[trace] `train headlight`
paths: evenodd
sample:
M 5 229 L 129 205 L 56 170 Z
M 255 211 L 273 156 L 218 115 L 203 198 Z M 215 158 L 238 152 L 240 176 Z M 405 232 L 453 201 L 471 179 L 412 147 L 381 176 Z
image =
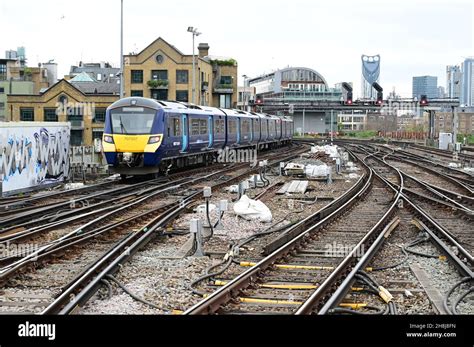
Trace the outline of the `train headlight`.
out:
M 104 142 L 113 144 L 114 142 L 113 137 L 111 136 L 106 135 L 103 139 L 104 139 Z
M 159 143 L 161 140 L 161 136 L 159 135 L 157 136 L 151 136 L 149 139 L 148 144 L 152 144 Z

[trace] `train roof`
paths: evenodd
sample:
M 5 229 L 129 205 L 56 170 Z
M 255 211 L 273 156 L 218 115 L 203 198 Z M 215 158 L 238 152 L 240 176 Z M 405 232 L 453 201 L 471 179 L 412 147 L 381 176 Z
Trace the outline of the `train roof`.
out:
M 232 109 L 223 109 L 223 110 L 227 115 L 240 117 L 257 118 L 256 116 L 248 112 L 242 110 Z
M 160 101 L 148 98 L 138 97 L 126 97 L 128 98 L 123 98 L 113 103 L 109 108 L 115 108 L 131 106 L 144 107 L 155 109 L 187 109 L 187 107 L 179 102 L 165 101 Z
M 156 109 L 172 110 L 176 112 L 183 113 L 191 111 L 198 114 L 210 114 L 223 116 L 225 115 L 241 117 L 256 118 L 280 119 L 289 121 L 293 120 L 288 117 L 283 117 L 262 113 L 250 112 L 234 109 L 223 109 L 215 107 L 197 105 L 190 103 L 171 101 L 160 101 L 148 98 L 138 97 L 128 97 L 118 100 L 108 107 L 111 108 L 115 108 L 131 106 L 144 107 Z

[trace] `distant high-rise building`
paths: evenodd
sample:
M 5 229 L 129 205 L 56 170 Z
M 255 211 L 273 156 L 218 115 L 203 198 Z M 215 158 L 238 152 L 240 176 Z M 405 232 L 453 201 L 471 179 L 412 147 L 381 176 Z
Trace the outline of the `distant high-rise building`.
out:
M 26 66 L 27 59 L 26 58 L 26 52 L 25 47 L 18 47 L 16 51 L 14 50 L 7 50 L 5 53 L 5 58 L 7 59 L 11 59 L 18 60 L 22 68 Z
M 15 60 L 18 59 L 18 55 L 17 51 L 13 50 L 7 50 L 5 53 L 5 59 L 11 60 Z
M 375 99 L 377 95 L 376 90 L 371 86 L 375 82 L 379 83 L 380 77 L 380 55 L 372 56 L 361 55 L 362 65 L 362 88 L 361 95 L 362 99 Z
M 446 93 L 448 98 L 461 98 L 462 75 L 461 68 L 457 65 L 453 66 L 447 66 L 446 71 L 446 77 L 447 81 L 446 86 Z
M 446 97 L 445 88 L 442 86 L 438 86 L 437 91 L 438 89 L 438 98 L 444 98 Z
M 467 58 L 462 64 L 462 83 L 461 100 L 461 104 L 468 106 L 474 106 L 474 76 L 473 72 L 474 58 Z
M 413 78 L 412 96 L 420 99 L 421 95 L 425 95 L 429 98 L 438 98 L 437 77 L 435 76 L 418 76 Z

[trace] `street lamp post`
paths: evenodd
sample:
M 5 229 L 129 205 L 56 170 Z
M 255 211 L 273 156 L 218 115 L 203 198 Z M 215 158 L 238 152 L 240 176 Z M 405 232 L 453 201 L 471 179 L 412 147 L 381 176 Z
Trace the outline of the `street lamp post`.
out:
M 197 28 L 192 27 L 188 27 L 187 31 L 191 33 L 192 33 L 192 42 L 193 46 L 192 51 L 193 58 L 192 65 L 192 103 L 195 104 L 195 79 L 196 81 L 195 74 L 195 36 L 197 36 L 201 35 Z
M 244 74 L 244 75 L 241 76 L 244 78 L 244 86 L 242 94 L 243 107 L 244 111 L 247 111 L 247 98 L 246 87 L 246 83 L 248 76 Z
M 120 39 L 120 98 L 124 98 L 124 84 L 123 86 L 124 80 L 123 75 L 124 71 L 123 52 L 123 0 L 121 0 L 121 20 Z
M 305 84 L 303 91 L 303 107 L 302 122 L 302 126 L 303 138 L 305 135 L 305 112 L 306 104 L 305 106 L 306 100 L 306 86 Z

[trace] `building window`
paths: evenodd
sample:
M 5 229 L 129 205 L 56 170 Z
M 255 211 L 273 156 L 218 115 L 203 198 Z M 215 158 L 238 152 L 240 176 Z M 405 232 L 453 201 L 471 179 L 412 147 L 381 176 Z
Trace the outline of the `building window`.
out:
M 188 70 L 177 70 L 176 73 L 176 83 L 179 84 L 187 84 L 188 82 Z
M 143 90 L 132 90 L 131 92 L 131 96 L 134 97 L 143 97 Z
M 0 110 L 2 110 L 2 112 L 5 108 L 5 103 L 4 102 L 0 102 Z
M 5 64 L 0 64 L 0 80 L 6 80 L 7 78 L 7 65 Z
M 70 144 L 73 146 L 80 146 L 82 145 L 83 137 L 83 131 L 81 130 L 71 130 L 70 137 Z
M 0 87 L 0 94 L 4 94 L 4 87 Z
M 92 134 L 93 140 L 96 139 L 100 139 L 102 140 L 103 133 L 102 129 L 101 131 L 97 131 L 94 129 Z
M 220 83 L 220 84 L 227 85 L 232 85 L 232 76 L 221 76 Z
M 44 108 L 44 121 L 47 122 L 57 122 L 58 120 L 57 109 L 51 108 Z
M 131 83 L 143 83 L 143 70 L 131 70 Z
M 161 100 L 165 101 L 168 100 L 168 90 L 166 89 L 155 89 L 151 90 L 151 98 L 155 99 L 156 100 Z
M 71 110 L 71 112 L 68 111 L 68 116 L 68 121 L 83 121 L 83 116 L 82 114 L 78 114 L 78 111 L 77 113 L 75 109 L 73 113 Z
M 187 90 L 185 91 L 176 91 L 176 99 L 177 101 L 188 102 L 188 92 Z
M 219 97 L 219 107 L 222 108 L 231 108 L 231 95 L 229 94 L 221 94 Z
M 34 121 L 34 109 L 32 108 L 20 108 L 20 121 Z
M 152 70 L 151 75 L 151 79 L 154 80 L 168 80 L 168 71 L 166 70 Z
M 67 96 L 63 95 L 61 95 L 58 99 L 59 103 L 63 104 L 63 105 L 67 104 L 68 100 Z
M 96 108 L 95 111 L 95 113 L 93 121 L 95 123 L 104 123 L 105 121 L 106 113 L 106 109 L 104 108 Z

